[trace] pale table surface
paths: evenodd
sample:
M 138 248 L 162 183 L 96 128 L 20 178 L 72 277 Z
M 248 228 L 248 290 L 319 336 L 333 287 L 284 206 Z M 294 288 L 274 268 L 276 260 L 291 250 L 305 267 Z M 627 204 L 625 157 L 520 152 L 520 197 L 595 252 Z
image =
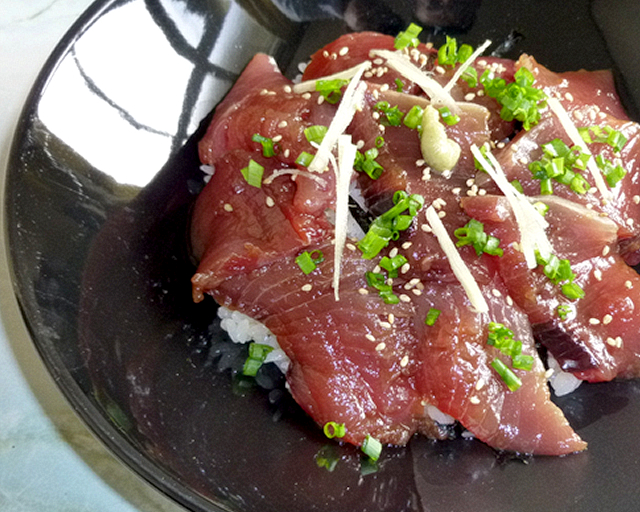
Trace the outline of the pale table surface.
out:
M 9 276 L 4 231 L 0 230 L 0 371 L 0 512 L 176 512 L 184 510 L 143 481 L 111 455 L 76 416 L 59 391 L 45 369 L 28 335 L 17 306 Z M 59 40 L 83 11 L 90 5 L 91 0 L 0 0 L 0 175 L 4 184 L 8 154 L 15 126 L 23 104 L 38 72 Z M 4 216 L 4 197 L 0 215 Z

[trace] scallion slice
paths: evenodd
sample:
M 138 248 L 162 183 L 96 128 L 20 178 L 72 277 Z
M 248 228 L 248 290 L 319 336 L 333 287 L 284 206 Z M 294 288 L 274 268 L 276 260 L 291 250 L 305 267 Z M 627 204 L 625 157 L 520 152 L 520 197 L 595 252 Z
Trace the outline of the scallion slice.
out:
M 430 308 L 426 315 L 425 322 L 426 325 L 431 326 L 435 325 L 436 322 L 441 313 L 442 312 L 438 309 L 434 308 Z
M 268 157 L 275 156 L 279 150 L 279 145 L 270 138 L 264 137 L 258 133 L 254 133 L 252 137 L 252 141 L 257 142 L 261 144 L 263 149 L 263 156 Z
M 394 43 L 394 48 L 397 50 L 401 50 L 410 46 L 413 47 L 417 47 L 419 43 L 418 37 L 423 28 L 418 25 L 411 23 L 405 31 L 401 31 L 396 37 Z
M 304 131 L 304 134 L 308 142 L 312 143 L 321 144 L 322 141 L 327 133 L 328 127 L 323 125 L 315 125 L 307 127 Z
M 313 161 L 314 155 L 304 151 L 302 151 L 297 158 L 295 162 L 296 164 L 301 165 L 305 167 L 308 167 L 311 163 Z
M 326 437 L 330 439 L 337 438 L 341 438 L 345 436 L 346 430 L 344 422 L 340 424 L 332 421 L 325 423 L 323 430 Z
M 362 452 L 374 461 L 378 460 L 381 454 L 382 450 L 382 444 L 376 439 L 369 435 L 367 435 L 361 447 Z
M 520 388 L 523 382 L 514 374 L 512 370 L 499 359 L 495 358 L 491 363 L 491 365 L 505 383 L 509 389 L 509 390 L 513 392 Z
M 246 182 L 250 185 L 261 189 L 262 183 L 262 179 L 264 171 L 264 167 L 251 159 L 247 167 L 240 170 Z
M 452 126 L 460 122 L 460 116 L 453 114 L 449 108 L 445 106 L 440 108 L 439 111 L 442 119 L 447 125 Z
M 341 88 L 347 84 L 348 84 L 349 80 L 341 79 L 334 79 L 330 80 L 318 80 L 316 83 L 316 91 L 320 93 L 328 103 L 334 104 L 338 102 L 342 96 Z
M 249 346 L 249 353 L 242 370 L 243 375 L 255 377 L 257 372 L 264 362 L 267 356 L 273 349 L 273 347 L 263 344 L 252 342 Z

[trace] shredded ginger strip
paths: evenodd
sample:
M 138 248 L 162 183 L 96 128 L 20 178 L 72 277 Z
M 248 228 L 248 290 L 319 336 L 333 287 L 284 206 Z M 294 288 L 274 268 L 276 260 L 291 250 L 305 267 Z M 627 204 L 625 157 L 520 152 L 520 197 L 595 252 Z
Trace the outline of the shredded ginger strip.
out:
M 546 234 L 547 222 L 529 201 L 527 197 L 514 188 L 508 180 L 499 163 L 489 151 L 486 159 L 477 146 L 472 144 L 471 151 L 476 159 L 498 186 L 511 206 L 520 232 L 521 241 L 520 245 L 529 269 L 537 267 L 535 252 L 536 248 L 544 258 L 548 258 L 553 252 L 552 246 Z
M 426 211 L 426 217 L 429 224 L 448 260 L 454 274 L 463 287 L 474 309 L 479 313 L 487 313 L 489 309 L 486 301 L 483 296 L 479 286 L 465 263 L 459 253 L 437 213 L 433 206 L 429 206 Z

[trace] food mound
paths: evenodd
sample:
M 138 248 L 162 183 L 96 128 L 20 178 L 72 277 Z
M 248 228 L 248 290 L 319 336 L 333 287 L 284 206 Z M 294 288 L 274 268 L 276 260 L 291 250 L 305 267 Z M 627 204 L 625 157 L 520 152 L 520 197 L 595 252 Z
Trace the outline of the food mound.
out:
M 450 39 L 439 49 L 418 42 L 414 26 L 396 38 L 372 32 L 346 34 L 313 55 L 298 84 L 284 77 L 268 55 L 256 55 L 218 108 L 199 147 L 201 161 L 213 175 L 195 204 L 191 229 L 192 250 L 200 265 L 192 280 L 194 301 L 209 293 L 223 307 L 246 314 L 268 327 L 291 362 L 286 376 L 293 398 L 329 435 L 368 449 L 374 459 L 381 444 L 405 445 L 416 432 L 439 440 L 450 435 L 454 420 L 470 434 L 497 449 L 530 454 L 560 455 L 584 450 L 586 445 L 550 398 L 549 380 L 597 382 L 640 375 L 640 316 L 634 309 L 640 298 L 640 278 L 630 266 L 640 262 L 640 219 L 639 126 L 625 116 L 609 71 L 553 73 L 525 54 L 516 61 L 481 56 L 487 44 L 477 50 Z M 270 347 L 254 345 L 248 363 L 259 366 Z

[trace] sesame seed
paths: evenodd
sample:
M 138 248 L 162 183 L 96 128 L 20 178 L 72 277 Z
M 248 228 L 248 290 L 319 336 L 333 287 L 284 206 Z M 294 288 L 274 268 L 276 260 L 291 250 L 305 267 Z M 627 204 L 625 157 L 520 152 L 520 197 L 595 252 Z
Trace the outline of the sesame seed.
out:
M 380 342 L 375 348 L 375 350 L 379 352 L 384 350 L 386 348 L 386 344 L 384 342 Z
M 573 101 L 574 99 L 573 95 L 569 92 L 565 93 L 565 98 L 569 101 Z
M 435 71 L 439 74 L 445 74 L 445 69 L 441 66 L 436 66 Z
M 545 377 L 547 380 L 551 378 L 552 377 L 554 373 L 553 369 L 549 368 L 545 373 Z
M 607 325 L 612 322 L 613 318 L 612 315 L 608 314 L 607 314 L 603 317 L 602 321 L 603 325 Z
M 615 339 L 611 337 L 609 337 L 606 339 L 606 343 L 611 346 L 614 347 L 618 346 L 617 345 L 617 343 Z
M 223 207 L 226 212 L 232 212 L 233 210 L 233 206 L 231 204 L 227 203 L 225 203 Z
M 389 84 L 384 83 L 380 88 L 380 91 L 383 92 L 385 92 L 389 90 Z
M 362 146 L 363 148 L 365 144 L 364 140 L 359 140 L 356 145 L 357 147 L 357 149 L 362 149 Z
M 392 327 L 390 323 L 385 321 L 380 321 L 379 323 L 382 328 L 386 329 L 390 329 Z
M 417 288 L 415 288 L 411 290 L 412 293 L 417 296 L 421 296 L 423 292 L 419 289 Z
M 405 294 L 401 294 L 399 297 L 400 301 L 404 302 L 406 303 L 411 302 L 411 297 Z
M 370 71 L 366 71 L 364 74 L 364 77 L 367 78 L 371 78 L 373 75 L 374 74 Z
M 594 110 L 590 110 L 588 114 L 590 120 L 595 121 L 597 116 L 597 112 Z
M 506 299 L 507 304 L 510 306 L 512 306 L 514 303 L 513 298 L 512 300 L 511 296 L 507 296 Z
M 289 123 L 285 120 L 283 120 L 277 125 L 279 129 L 280 128 L 285 128 L 288 124 Z
M 273 207 L 275 204 L 275 202 L 273 198 L 269 196 L 267 196 L 266 199 L 266 205 L 269 207 Z
M 374 268 L 373 272 L 376 273 L 380 273 L 381 271 L 381 267 L 378 265 L 377 264 Z
M 325 101 L 325 97 L 321 95 L 319 95 L 317 100 L 317 104 L 320 105 Z
M 471 404 L 476 405 L 480 403 L 480 399 L 476 396 L 472 396 L 469 400 Z
M 496 144 L 496 147 L 499 149 L 503 149 L 505 147 L 505 143 L 501 141 Z
M 283 136 L 281 135 L 277 135 L 272 138 L 273 143 L 274 142 L 278 142 L 282 140 Z
M 372 114 L 372 118 L 375 120 L 378 120 L 380 118 L 380 114 L 379 112 L 375 112 Z
M 481 378 L 476 382 L 475 387 L 475 389 L 479 391 L 480 390 L 484 387 L 485 383 L 485 382 L 483 378 Z
M 494 297 L 501 297 L 502 295 L 502 294 L 499 290 L 494 288 L 491 292 Z
M 386 130 L 385 126 L 381 124 L 380 125 L 379 123 L 378 128 L 381 133 L 384 133 Z
M 438 213 L 438 217 L 442 219 L 443 218 L 446 216 L 446 212 L 444 211 L 439 211 Z
M 404 263 L 406 264 L 403 264 L 400 270 L 402 274 L 406 274 L 410 269 L 411 267 L 409 263 Z
M 599 269 L 595 269 L 593 273 L 594 277 L 597 281 L 601 281 L 602 279 L 602 271 Z
M 604 247 L 602 251 L 602 256 L 605 257 L 609 254 L 610 250 L 610 248 L 608 245 Z
M 384 62 L 385 61 L 381 58 L 377 58 L 373 60 L 373 64 L 377 66 L 379 66 L 383 64 Z
M 405 250 L 409 249 L 413 244 L 411 241 L 406 241 L 408 242 L 404 242 L 401 247 Z
M 485 91 L 481 89 L 477 91 L 477 96 L 480 97 L 484 96 L 485 95 Z
M 264 96 L 268 94 L 270 92 L 266 89 L 262 89 L 259 94 L 261 95 L 259 96 Z
M 362 295 L 368 295 L 369 291 L 365 288 L 359 288 L 358 291 L 359 294 Z
M 329 57 L 329 52 L 326 50 L 324 50 L 322 55 L 326 58 Z
M 576 120 L 581 121 L 585 120 L 584 119 L 584 117 L 583 113 L 577 110 L 573 112 L 573 114 Z
M 630 280 L 626 280 L 628 281 L 625 281 L 625 287 L 628 289 L 632 289 L 633 287 L 633 285 L 631 281 Z
M 346 47 L 342 47 L 338 52 L 340 56 L 344 56 L 349 52 L 349 48 L 345 46 Z
M 467 101 L 469 102 L 474 100 L 476 96 L 476 94 L 472 92 L 468 93 L 464 96 L 465 101 Z
M 291 86 L 287 85 L 285 85 L 284 88 L 283 87 L 285 93 L 292 93 L 292 89 Z
M 600 324 L 600 320 L 596 318 L 590 318 L 589 320 L 589 324 L 592 325 L 596 325 Z
M 287 158 L 290 156 L 290 149 L 286 148 L 283 154 L 284 157 Z
M 431 227 L 427 224 L 423 224 L 420 226 L 422 231 L 429 233 L 431 233 L 432 232 Z
M 461 190 L 461 188 L 460 187 L 456 187 L 451 190 L 451 192 L 455 195 L 456 195 L 460 194 Z
M 304 285 L 301 288 L 302 291 L 307 292 L 311 291 L 312 289 L 312 284 L 309 283 Z
M 528 161 L 525 157 L 521 157 L 519 160 L 519 163 L 523 165 L 525 165 L 529 162 Z
M 511 145 L 511 151 L 515 153 L 516 152 L 519 150 L 519 146 L 515 143 Z
M 633 218 L 629 218 L 627 219 L 626 220 L 626 224 L 631 227 L 634 225 L 634 220 Z
M 409 361 L 409 356 L 407 355 L 405 355 L 400 362 L 400 366 L 404 368 L 405 367 L 408 365 Z
M 478 195 L 483 196 L 487 194 L 487 191 L 484 189 L 480 188 L 479 190 L 478 188 Z
M 390 258 L 395 258 L 398 254 L 399 250 L 395 247 L 390 250 L 389 255 Z
M 379 99 L 379 91 L 376 89 L 374 89 L 372 94 L 373 94 L 374 99 Z
M 311 93 L 307 92 L 306 92 L 301 95 L 303 99 L 307 100 L 311 98 Z
M 619 348 L 621 348 L 623 344 L 623 341 L 621 337 L 619 336 L 615 338 L 616 344 L 616 346 Z
M 388 316 L 388 320 L 390 324 L 394 324 L 395 320 L 395 315 L 392 313 L 391 312 Z
M 369 333 L 365 335 L 366 339 L 372 342 L 376 341 L 375 337 L 371 334 L 370 335 Z
M 423 291 L 425 289 L 425 285 L 421 282 L 417 282 L 419 283 L 416 285 L 416 289 L 417 287 L 418 289 Z

